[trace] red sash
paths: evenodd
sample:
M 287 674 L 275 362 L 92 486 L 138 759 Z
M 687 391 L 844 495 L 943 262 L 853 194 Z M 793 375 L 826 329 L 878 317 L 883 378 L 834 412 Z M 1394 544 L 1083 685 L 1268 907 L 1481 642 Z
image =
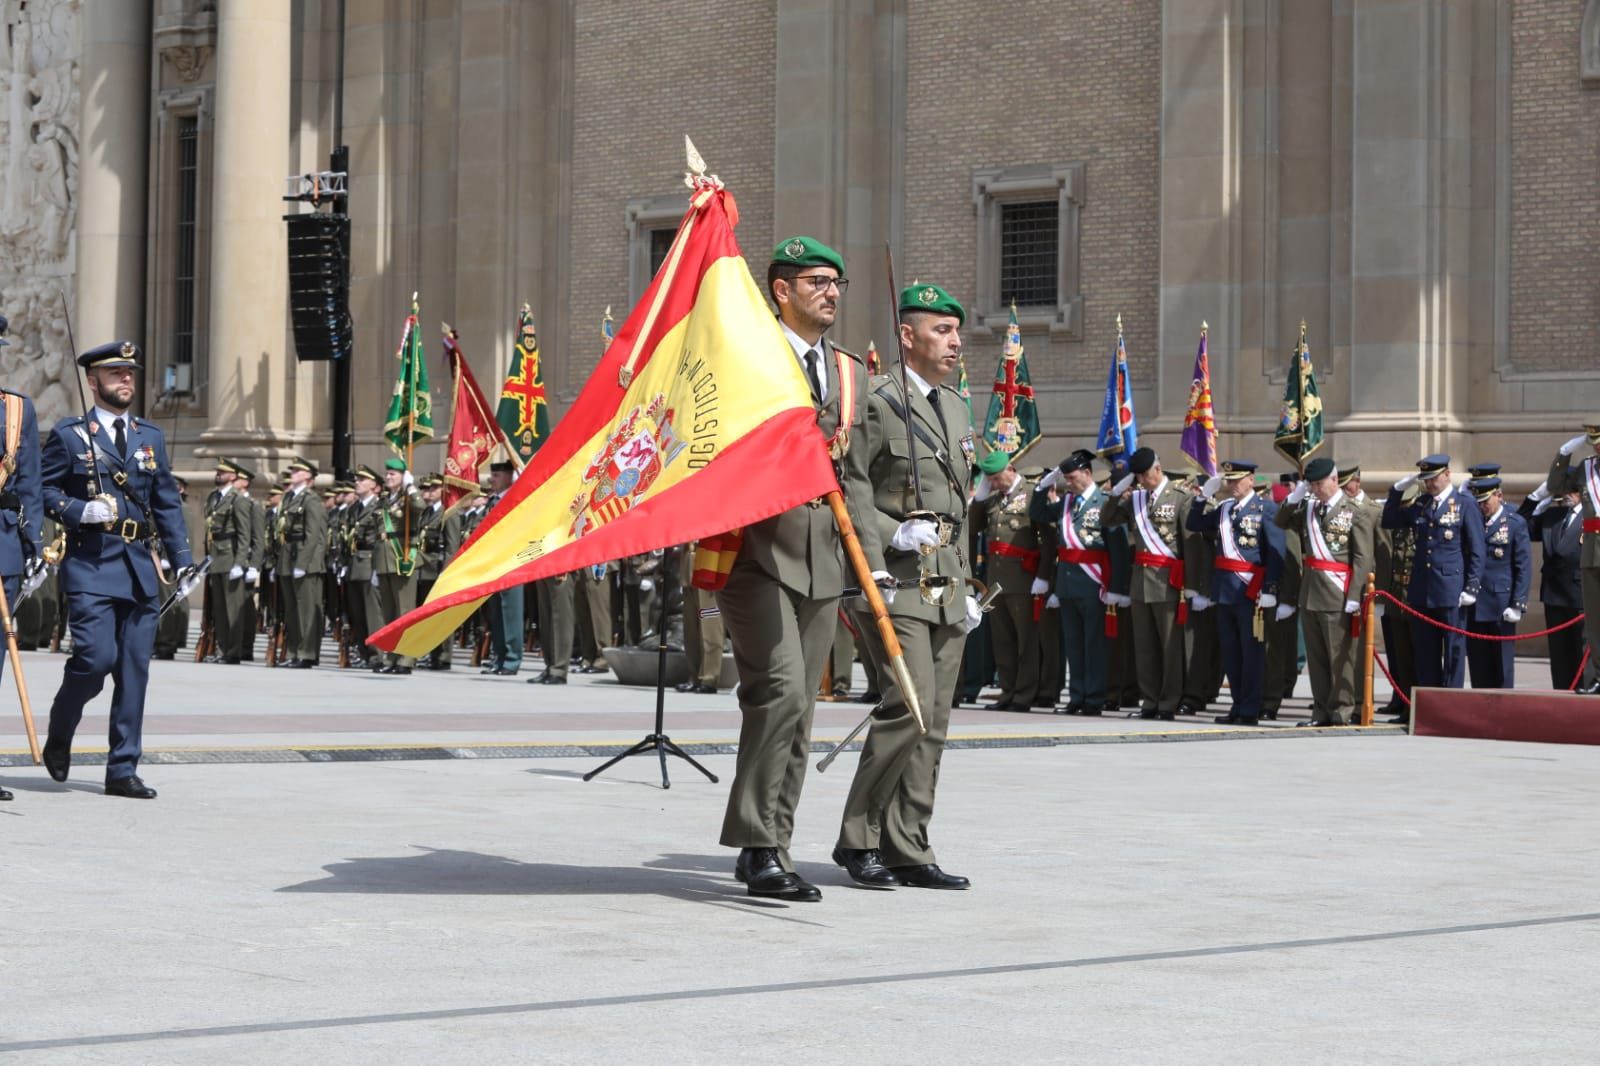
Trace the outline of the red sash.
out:
M 1105 568 L 1109 568 L 1109 553 L 1104 550 L 1084 549 L 1063 547 L 1058 549 L 1057 554 L 1058 561 L 1076 565 L 1097 565 Z
M 1003 542 L 997 541 L 989 546 L 989 550 L 995 555 L 1015 559 L 1019 561 L 1025 571 L 1030 574 L 1037 574 L 1040 557 L 1040 552 L 1036 550 L 1029 550 Z
M 1168 584 L 1180 592 L 1176 621 L 1180 625 L 1186 624 L 1188 614 L 1188 603 L 1181 595 L 1184 585 L 1185 567 L 1182 559 L 1136 549 L 1133 557 L 1136 564 L 1147 567 L 1168 570 Z
M 1348 597 L 1349 585 L 1353 570 L 1349 564 L 1319 559 L 1313 556 L 1309 556 L 1304 559 L 1304 564 L 1311 569 L 1327 573 L 1335 574 L 1341 578 L 1346 596 Z
M 1600 518 L 1585 518 L 1582 523 L 1582 532 L 1600 534 Z
M 1253 602 L 1258 600 L 1264 581 L 1265 569 L 1264 565 L 1253 564 L 1245 560 L 1235 560 L 1219 554 L 1214 560 L 1215 569 L 1231 573 L 1251 575 L 1251 579 L 1246 588 L 1246 597 Z

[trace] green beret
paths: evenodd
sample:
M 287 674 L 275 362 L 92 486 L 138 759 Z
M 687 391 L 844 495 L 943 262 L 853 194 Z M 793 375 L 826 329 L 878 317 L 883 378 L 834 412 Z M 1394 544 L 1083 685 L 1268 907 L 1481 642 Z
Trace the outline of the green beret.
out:
M 1311 482 L 1320 481 L 1336 473 L 1336 467 L 1334 461 L 1326 456 L 1310 460 L 1305 466 L 1303 472 L 1303 478 Z
M 393 470 L 403 472 L 406 470 L 406 464 L 404 460 L 398 457 L 391 457 L 386 460 L 385 465 L 385 470 Z
M 1011 454 L 998 450 L 991 450 L 979 462 L 978 467 L 985 475 L 992 475 L 999 474 L 1011 465 Z
M 964 325 L 965 315 L 964 307 L 939 286 L 932 284 L 915 284 L 902 290 L 899 301 L 899 312 L 921 311 L 956 317 Z
M 796 236 L 780 242 L 773 251 L 772 259 L 773 263 L 800 266 L 831 266 L 842 276 L 844 272 L 844 260 L 835 250 L 809 236 Z

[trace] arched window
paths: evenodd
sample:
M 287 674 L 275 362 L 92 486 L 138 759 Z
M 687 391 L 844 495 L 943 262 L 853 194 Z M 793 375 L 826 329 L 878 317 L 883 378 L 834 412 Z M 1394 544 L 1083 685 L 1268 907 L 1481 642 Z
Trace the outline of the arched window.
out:
M 1585 86 L 1600 88 L 1600 0 L 1586 0 L 1580 31 L 1580 79 Z

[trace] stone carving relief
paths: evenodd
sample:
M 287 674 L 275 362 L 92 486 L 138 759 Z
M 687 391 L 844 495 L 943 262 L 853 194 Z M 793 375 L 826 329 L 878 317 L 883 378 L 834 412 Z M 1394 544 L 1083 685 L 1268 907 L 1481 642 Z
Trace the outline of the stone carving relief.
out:
M 0 201 L 0 308 L 10 319 L 9 346 L 0 349 L 0 384 L 34 397 L 42 427 L 76 408 L 75 377 L 66 371 L 73 365 L 62 300 L 74 301 L 79 108 L 79 0 L 0 0 Z
M 162 56 L 172 68 L 181 82 L 192 83 L 198 80 L 204 69 L 212 51 L 211 46 L 199 45 L 179 45 L 162 50 Z

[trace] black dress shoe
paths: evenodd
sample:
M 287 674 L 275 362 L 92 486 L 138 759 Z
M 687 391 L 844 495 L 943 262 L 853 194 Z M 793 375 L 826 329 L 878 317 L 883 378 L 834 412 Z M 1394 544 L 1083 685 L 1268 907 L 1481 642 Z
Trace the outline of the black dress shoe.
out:
M 870 689 L 861 695 L 855 698 L 855 702 L 863 704 L 874 705 L 882 701 L 881 693 Z
M 413 667 L 400 666 L 396 665 L 388 668 L 386 672 L 390 674 L 399 675 L 409 675 L 413 673 Z
M 157 795 L 156 790 L 147 786 L 136 774 L 130 776 L 108 780 L 105 784 L 104 790 L 105 794 L 138 799 L 154 799 Z
M 743 849 L 740 860 L 744 865 L 747 894 L 751 896 L 806 902 L 818 901 L 821 897 L 820 891 L 797 875 L 783 870 L 775 847 Z
M 289 669 L 307 669 L 312 666 L 308 660 L 292 659 L 286 661 L 282 664 L 282 668 Z
M 63 782 L 67 780 L 70 767 L 70 750 L 62 750 L 54 747 L 47 742 L 42 751 L 42 760 L 49 775 L 55 782 Z
M 0 786 L 0 802 L 13 800 L 14 798 L 12 793 Z
M 1158 712 L 1157 717 L 1159 720 L 1169 722 L 1175 721 L 1176 716 L 1176 712 Z
M 1278 712 L 1275 710 L 1263 710 L 1261 717 L 1264 719 L 1276 721 L 1278 717 Z
M 492 675 L 499 672 L 499 668 L 495 666 L 485 666 L 480 669 L 480 674 L 485 675 Z
M 1158 712 L 1154 710 L 1140 710 L 1138 715 L 1140 719 L 1153 720 L 1158 717 Z
M 915 887 L 958 890 L 964 890 L 970 887 L 970 880 L 965 877 L 946 873 L 936 864 L 917 865 L 893 867 L 892 871 L 904 885 Z
M 901 884 L 900 879 L 883 864 L 877 849 L 848 849 L 836 847 L 832 853 L 833 861 L 846 870 L 852 880 L 861 885 L 876 888 L 891 888 Z
M 220 662 L 226 665 L 236 665 L 240 664 L 240 659 L 236 656 L 229 656 L 221 659 Z
M 1220 716 L 1216 716 L 1212 719 L 1217 723 L 1222 724 L 1236 724 L 1253 726 L 1259 724 L 1259 719 L 1255 717 L 1251 717 L 1241 716 L 1230 713 L 1231 714 Z
M 1008 701 L 998 701 L 985 705 L 983 709 L 991 711 L 1009 711 L 1017 708 L 1013 704 Z
M 510 668 L 500 667 L 488 672 L 496 676 L 513 676 L 517 674 L 519 670 Z
M 698 684 L 691 682 L 683 682 L 674 686 L 674 690 L 680 693 L 690 693 L 696 690 Z
M 1078 712 L 1081 716 L 1090 717 L 1097 717 L 1102 715 L 1102 711 L 1099 707 L 1082 706 Z
M 568 683 L 568 679 L 564 676 L 557 676 L 546 673 L 538 678 L 538 683 L 546 685 L 564 685 Z
M 699 683 L 691 690 L 695 694 L 717 694 L 719 690 L 717 686 L 704 683 Z M 840 697 L 841 701 L 849 697 Z

